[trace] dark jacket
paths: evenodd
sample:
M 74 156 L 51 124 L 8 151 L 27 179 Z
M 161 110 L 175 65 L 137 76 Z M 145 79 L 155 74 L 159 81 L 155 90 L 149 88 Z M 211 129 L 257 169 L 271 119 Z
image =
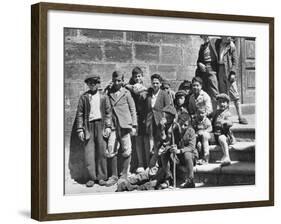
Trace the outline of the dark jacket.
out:
M 69 165 L 70 173 L 72 178 L 80 182 L 88 178 L 86 177 L 87 171 L 85 171 L 84 158 L 84 147 L 85 143 L 80 140 L 78 136 L 78 132 L 84 131 L 85 136 L 86 140 L 90 138 L 89 124 L 90 104 L 89 95 L 88 91 L 81 95 L 80 97 L 77 108 L 76 116 L 73 125 L 70 140 L 70 146 Z M 112 124 L 112 118 L 111 120 L 112 114 L 111 107 L 109 101 L 108 96 L 100 92 L 100 109 L 102 117 L 102 123 L 104 128 L 111 128 Z
M 146 125 L 146 129 L 149 130 L 149 128 L 152 124 L 153 120 L 152 120 L 153 118 L 156 125 L 157 127 L 159 124 L 159 123 L 163 116 L 162 109 L 166 106 L 171 104 L 170 98 L 166 92 L 160 89 L 159 91 L 160 91 L 157 97 L 154 107 L 152 108 L 151 104 L 152 94 L 153 93 L 152 89 L 149 89 L 145 104 L 145 111 L 146 119 L 145 121 Z
M 197 62 L 197 67 L 199 63 L 206 65 L 205 57 L 204 56 L 204 52 L 206 48 L 209 48 L 210 52 L 210 55 L 211 61 L 209 62 L 213 71 L 216 71 L 217 69 L 217 56 L 216 47 L 215 43 L 216 39 L 210 39 L 210 41 L 201 45 L 199 50 Z M 200 73 L 198 66 L 196 72 Z
M 179 149 L 180 149 L 182 153 L 188 152 L 197 153 L 196 149 L 195 151 L 196 139 L 195 130 L 190 126 L 182 135 L 182 137 L 178 140 L 177 145 Z
M 223 67 L 218 67 L 217 71 L 218 71 L 217 75 L 218 79 L 218 84 L 220 93 L 227 93 L 228 95 L 229 86 L 232 84 L 229 82 L 229 78 L 230 74 L 232 74 L 236 75 L 238 62 L 238 58 L 236 49 L 235 44 L 231 41 L 227 46 L 225 53 L 221 62 L 218 62 L 218 66 L 222 66 Z M 221 39 L 218 39 L 215 44 L 216 46 L 216 51 L 219 58 L 219 56 Z
M 238 59 L 236 47 L 233 41 L 229 41 L 231 42 L 227 45 L 227 49 L 225 53 L 223 58 L 223 62 L 224 64 L 227 77 L 228 77 L 229 74 L 232 73 L 236 74 L 238 63 Z M 215 43 L 216 53 L 217 53 L 217 57 L 218 59 L 219 54 L 221 39 L 217 39 Z
M 77 132 L 84 131 L 85 136 L 86 140 L 89 139 L 89 124 L 90 104 L 90 99 L 89 101 L 90 94 L 87 92 L 80 97 L 78 104 L 75 121 L 73 127 L 76 131 Z M 104 94 L 100 92 L 100 109 L 104 128 L 111 128 L 112 122 L 111 118 L 112 114 L 111 108 L 108 97 Z
M 133 98 L 135 104 L 136 110 L 138 131 L 137 132 L 140 136 L 144 134 L 145 132 L 145 101 L 147 97 L 147 90 L 145 90 L 138 92 L 137 93 L 133 91 L 132 85 L 128 85 L 124 86 L 129 90 Z
M 120 94 L 116 97 L 115 93 L 111 91 L 108 92 L 109 98 L 113 113 L 113 118 L 115 122 L 114 124 L 116 127 L 116 124 L 118 119 L 118 124 L 121 128 L 126 129 L 130 129 L 137 126 L 137 122 L 136 109 L 134 101 L 129 91 L 126 89 L 122 87 L 120 90 Z

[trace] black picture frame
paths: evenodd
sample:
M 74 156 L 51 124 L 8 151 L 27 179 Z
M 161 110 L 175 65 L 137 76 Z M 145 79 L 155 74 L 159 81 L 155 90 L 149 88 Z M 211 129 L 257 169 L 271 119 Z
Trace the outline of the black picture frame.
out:
M 32 141 L 31 154 L 32 158 L 31 171 L 32 178 L 31 179 L 31 218 L 41 221 L 68 219 L 75 219 L 101 217 L 119 216 L 149 214 L 164 213 L 180 212 L 234 208 L 258 207 L 263 206 L 274 206 L 274 18 L 269 17 L 246 16 L 203 13 L 176 11 L 170 11 L 130 8 L 124 8 L 82 5 L 47 3 L 39 3 L 31 6 L 31 26 L 32 30 L 31 35 L 32 39 L 31 50 L 31 56 L 32 60 L 31 67 L 31 84 L 32 88 L 31 101 L 31 108 L 32 114 L 31 125 Z M 47 176 L 47 156 L 48 152 L 47 141 L 47 128 L 48 124 L 47 113 L 48 108 L 47 97 L 47 51 L 48 47 L 47 43 L 48 39 L 47 30 L 48 23 L 47 14 L 49 10 L 59 10 L 75 12 L 122 14 L 141 16 L 156 16 L 172 18 L 189 18 L 209 20 L 262 23 L 269 25 L 269 124 L 269 196 L 269 200 L 259 201 L 208 204 L 164 207 L 120 210 L 95 211 L 53 214 L 48 214 L 47 205 L 48 205 Z

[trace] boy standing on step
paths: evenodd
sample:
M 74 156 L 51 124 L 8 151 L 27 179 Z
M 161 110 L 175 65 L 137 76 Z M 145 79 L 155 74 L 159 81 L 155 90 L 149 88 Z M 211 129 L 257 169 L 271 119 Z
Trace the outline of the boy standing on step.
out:
M 228 95 L 224 93 L 217 95 L 218 110 L 217 110 L 215 115 L 214 116 L 212 124 L 213 126 L 213 131 L 212 140 L 216 140 L 214 141 L 221 146 L 223 152 L 223 156 L 221 160 L 221 166 L 226 166 L 231 164 L 231 160 L 229 154 L 229 145 L 234 143 L 235 141 L 234 137 L 230 129 L 233 124 L 230 118 L 231 115 L 229 111 L 229 105 L 230 99 Z

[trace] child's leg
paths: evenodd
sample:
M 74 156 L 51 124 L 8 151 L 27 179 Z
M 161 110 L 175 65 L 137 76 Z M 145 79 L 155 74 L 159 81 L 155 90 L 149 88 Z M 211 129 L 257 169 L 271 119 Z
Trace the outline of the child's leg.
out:
M 237 112 L 239 123 L 244 124 L 248 124 L 247 120 L 243 117 L 242 112 L 240 100 L 240 97 L 237 86 L 236 81 L 232 83 L 231 84 L 229 88 L 229 95 L 231 100 L 233 101 Z
M 204 160 L 207 162 L 209 162 L 209 143 L 210 135 L 209 133 L 204 131 L 202 134 L 202 142 L 204 154 Z
M 231 162 L 229 154 L 229 149 L 227 141 L 227 137 L 225 135 L 221 135 L 218 137 L 218 141 L 222 149 L 223 153 L 223 157 L 221 163 L 223 165 L 229 165 Z
M 131 155 L 132 148 L 131 139 L 130 133 L 122 133 L 121 136 L 121 146 L 123 151 L 122 154 L 123 159 L 122 174 L 123 175 L 125 176 L 129 174 L 130 167 Z

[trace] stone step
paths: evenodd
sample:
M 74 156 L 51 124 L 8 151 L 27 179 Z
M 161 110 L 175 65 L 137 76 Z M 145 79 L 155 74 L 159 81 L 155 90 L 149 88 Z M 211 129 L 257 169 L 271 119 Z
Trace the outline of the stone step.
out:
M 241 104 L 242 114 L 244 115 L 248 115 L 255 114 L 255 104 Z M 231 103 L 229 108 L 231 113 L 231 114 L 235 115 L 237 114 L 236 109 L 233 103 Z
M 255 142 L 238 142 L 233 145 L 230 145 L 229 148 L 230 157 L 232 161 L 240 161 L 251 162 L 255 162 Z M 222 151 L 221 146 L 217 145 L 210 145 L 210 158 L 209 162 L 212 163 L 216 163 L 214 162 L 220 161 L 223 155 Z
M 195 182 L 200 184 L 200 186 L 221 186 L 244 185 L 255 185 L 255 163 L 251 162 L 232 161 L 232 165 L 221 167 L 220 163 L 211 163 L 206 165 L 202 165 L 194 167 L 194 174 Z
M 256 128 L 247 126 L 241 127 L 233 126 L 231 129 L 235 137 L 238 142 L 243 141 L 249 142 L 254 141 L 255 141 L 255 129 Z
M 245 125 L 239 124 L 237 116 L 232 116 L 231 119 L 233 121 L 233 125 L 231 129 L 237 141 L 244 141 L 248 142 L 256 140 L 255 139 L 255 115 L 245 115 L 244 117 L 247 119 L 248 123 L 249 124 Z

